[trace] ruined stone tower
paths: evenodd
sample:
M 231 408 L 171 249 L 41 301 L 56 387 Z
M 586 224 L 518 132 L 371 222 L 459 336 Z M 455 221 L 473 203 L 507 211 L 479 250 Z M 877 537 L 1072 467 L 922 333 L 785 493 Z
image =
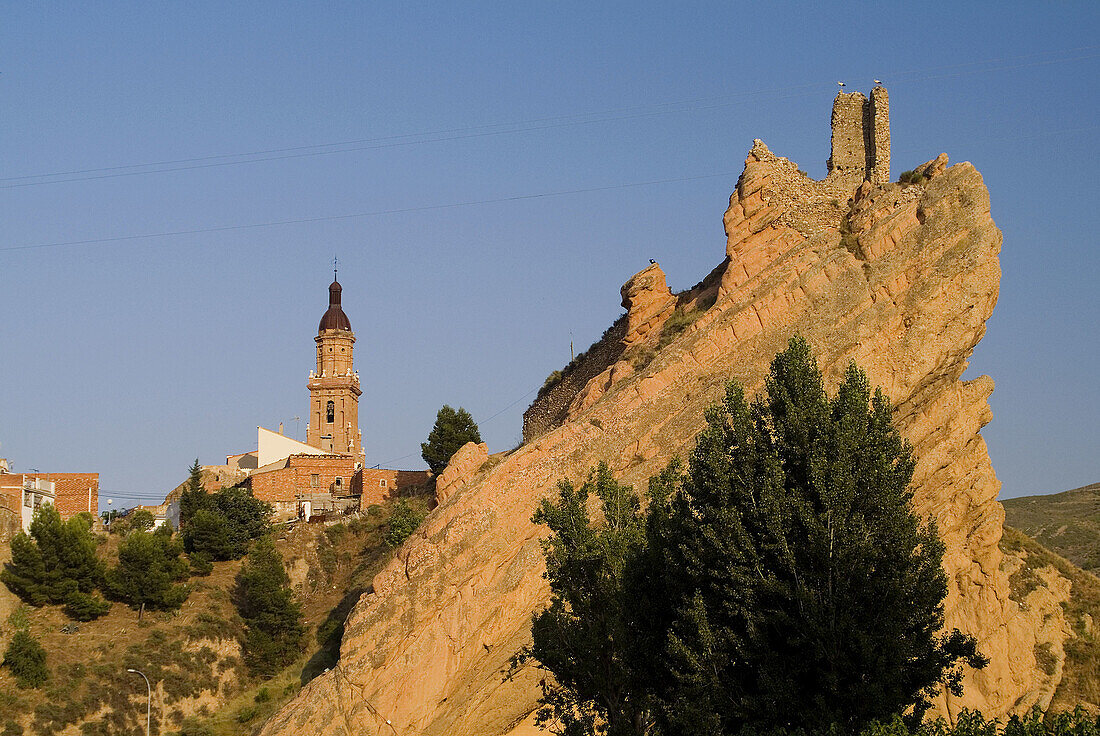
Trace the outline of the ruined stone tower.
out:
M 878 184 L 890 182 L 890 153 L 889 102 L 887 90 L 880 85 L 876 85 L 871 92 L 870 100 L 859 92 L 848 93 L 839 92 L 834 101 L 831 120 L 832 136 L 832 147 L 828 167 L 829 175 L 868 181 Z
M 359 377 L 353 367 L 353 347 L 355 340 L 349 320 L 341 306 L 341 286 L 335 279 L 329 288 L 329 308 L 322 317 L 316 339 L 317 368 L 309 375 L 310 407 L 309 422 L 307 426 L 307 444 L 330 452 L 357 455 L 361 461 L 364 456 L 358 422 Z

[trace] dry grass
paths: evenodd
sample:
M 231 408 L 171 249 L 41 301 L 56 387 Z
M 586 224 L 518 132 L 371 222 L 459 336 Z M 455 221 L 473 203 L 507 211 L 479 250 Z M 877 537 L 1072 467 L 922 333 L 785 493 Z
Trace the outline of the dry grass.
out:
M 1051 704 L 1051 710 L 1071 710 L 1079 704 L 1100 705 L 1100 640 L 1096 626 L 1100 625 L 1100 579 L 1076 566 L 1070 561 L 1046 548 L 1019 530 L 1006 526 L 1001 541 L 1002 550 L 1022 558 L 1025 566 L 1010 578 L 1014 600 L 1021 601 L 1018 597 L 1042 584 L 1034 571 L 1051 566 L 1072 583 L 1070 600 L 1063 607 L 1067 621 L 1075 634 L 1065 642 L 1066 664 L 1063 675 Z M 1045 658 L 1036 651 L 1040 666 L 1044 667 Z

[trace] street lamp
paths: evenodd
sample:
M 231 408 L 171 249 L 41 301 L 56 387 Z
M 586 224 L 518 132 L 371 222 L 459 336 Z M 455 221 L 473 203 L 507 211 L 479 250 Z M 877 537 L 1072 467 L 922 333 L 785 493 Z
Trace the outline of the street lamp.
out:
M 147 684 L 147 717 L 146 736 L 150 736 L 151 716 L 151 686 L 147 677 L 143 672 L 129 667 L 126 672 L 140 674 L 145 680 Z

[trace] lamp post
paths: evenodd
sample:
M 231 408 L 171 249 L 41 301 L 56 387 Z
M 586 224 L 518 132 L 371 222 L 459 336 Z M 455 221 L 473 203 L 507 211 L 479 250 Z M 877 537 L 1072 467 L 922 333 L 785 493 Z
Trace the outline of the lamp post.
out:
M 146 736 L 150 736 L 151 720 L 151 685 L 146 675 L 140 671 L 129 667 L 126 672 L 140 674 L 145 680 L 147 684 L 147 717 Z

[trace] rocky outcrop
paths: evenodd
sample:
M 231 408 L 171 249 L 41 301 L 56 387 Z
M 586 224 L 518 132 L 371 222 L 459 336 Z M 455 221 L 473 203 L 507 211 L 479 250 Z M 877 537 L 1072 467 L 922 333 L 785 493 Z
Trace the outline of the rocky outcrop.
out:
M 634 275 L 621 287 L 622 305 L 627 311 L 627 325 L 623 345 L 629 347 L 641 343 L 671 315 L 676 305 L 676 300 L 667 285 L 665 274 L 658 264 L 652 262 L 650 266 Z
M 464 445 L 452 456 L 447 465 L 436 481 L 436 499 L 438 503 L 442 503 L 457 491 L 467 486 L 481 467 L 489 459 L 487 444 L 469 442 Z
M 950 715 L 967 705 L 997 717 L 1049 700 L 1053 678 L 1039 672 L 1036 644 L 1057 641 L 1056 624 L 1040 635 L 1036 624 L 1058 615 L 1057 596 L 1028 598 L 1028 616 L 1011 597 L 999 547 L 1004 512 L 996 500 L 999 486 L 979 431 L 992 418 L 987 401 L 994 384 L 989 378 L 960 379 L 998 298 L 1000 233 L 990 218 L 988 193 L 978 172 L 968 163 L 932 167 L 918 185 L 874 184 L 833 177 L 816 183 L 758 141 L 754 144 L 725 216 L 727 244 L 715 303 L 644 366 L 615 373 L 613 360 L 584 380 L 599 379 L 589 401 L 575 386 L 568 420 L 527 443 L 444 499 L 355 608 L 347 621 L 339 665 L 310 684 L 265 726 L 265 736 L 380 733 L 462 736 L 535 733 L 531 719 L 543 674 L 532 665 L 506 681 L 502 676 L 510 657 L 529 641 L 530 616 L 548 601 L 538 529 L 529 521 L 534 508 L 560 478 L 579 480 L 597 462 L 606 460 L 619 478 L 640 487 L 674 455 L 684 456 L 704 423 L 703 412 L 732 377 L 753 393 L 760 388 L 770 360 L 795 332 L 808 338 L 830 383 L 834 385 L 852 360 L 895 401 L 897 426 L 915 447 L 914 502 L 917 512 L 935 519 L 946 545 L 947 625 L 975 634 L 992 663 L 982 672 L 967 672 L 963 697 L 940 697 L 939 712 Z

